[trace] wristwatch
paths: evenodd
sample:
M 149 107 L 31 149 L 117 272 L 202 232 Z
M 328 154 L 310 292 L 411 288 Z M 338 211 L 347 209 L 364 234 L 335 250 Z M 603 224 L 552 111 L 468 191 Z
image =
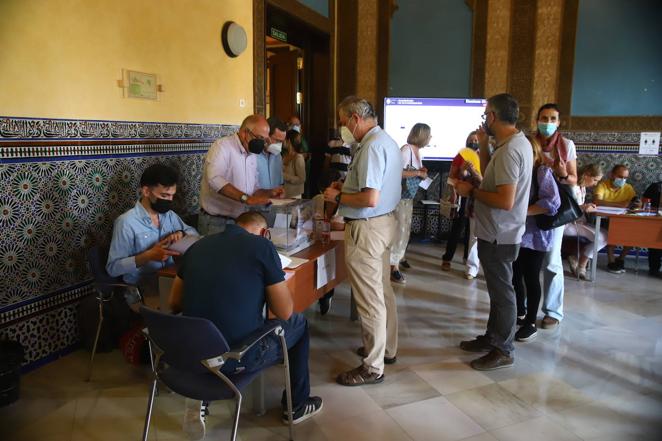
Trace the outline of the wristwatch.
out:
M 340 200 L 341 198 L 342 192 L 341 192 L 337 194 L 335 198 L 335 202 L 338 204 L 340 204 Z
M 249 197 L 247 194 L 242 194 L 241 198 L 240 196 L 240 200 L 242 203 L 246 203 Z

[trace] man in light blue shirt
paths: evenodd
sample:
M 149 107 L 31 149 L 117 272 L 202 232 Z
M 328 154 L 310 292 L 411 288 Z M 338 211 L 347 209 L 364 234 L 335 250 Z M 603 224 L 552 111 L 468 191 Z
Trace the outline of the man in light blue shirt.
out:
M 399 147 L 393 139 L 377 125 L 377 117 L 373 107 L 364 99 L 350 95 L 337 106 L 340 123 L 346 127 L 358 144 L 344 183 L 327 188 L 324 193 L 325 201 L 339 203 L 339 212 L 345 219 L 345 256 L 348 275 L 361 320 L 363 345 L 356 351 L 364 359 L 361 366 L 340 374 L 336 379 L 339 384 L 347 386 L 381 383 L 384 379 L 384 365 L 396 362 L 398 335 L 397 314 L 395 298 L 390 282 L 390 248 L 395 232 L 395 218 L 392 214 L 400 199 L 403 164 Z
M 177 214 L 171 210 L 178 176 L 174 170 L 162 164 L 149 166 L 143 173 L 140 181 L 141 197 L 135 206 L 120 216 L 115 221 L 106 270 L 111 277 L 121 277 L 126 283 L 140 286 L 144 292 L 156 291 L 156 271 L 173 264 L 173 257 L 179 253 L 166 248 L 186 235 L 199 235 L 195 229 L 185 224 Z M 130 304 L 137 302 L 138 298 L 126 298 Z
M 281 153 L 282 149 L 282 145 L 285 139 L 287 129 L 284 123 L 279 119 L 271 116 L 268 120 L 270 130 L 269 133 L 268 144 L 264 152 L 257 156 L 257 162 L 258 184 L 260 189 L 269 190 L 282 187 L 284 182 L 283 175 L 283 165 Z

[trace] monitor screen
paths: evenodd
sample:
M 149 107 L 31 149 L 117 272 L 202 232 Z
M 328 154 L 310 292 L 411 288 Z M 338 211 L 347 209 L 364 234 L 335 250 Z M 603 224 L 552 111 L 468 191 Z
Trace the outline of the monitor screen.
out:
M 417 123 L 427 123 L 431 128 L 431 137 L 430 145 L 420 151 L 423 159 L 428 160 L 448 161 L 453 159 L 460 149 L 464 147 L 467 136 L 481 124 L 481 118 L 487 103 L 486 99 L 454 98 L 413 98 L 387 97 L 384 101 L 384 130 L 401 146 L 405 145 L 412 126 Z

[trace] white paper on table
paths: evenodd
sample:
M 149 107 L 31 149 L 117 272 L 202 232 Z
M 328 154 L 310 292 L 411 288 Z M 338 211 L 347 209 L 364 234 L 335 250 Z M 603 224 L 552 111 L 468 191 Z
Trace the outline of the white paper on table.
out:
M 661 132 L 641 132 L 640 138 L 639 151 L 639 155 L 657 155 L 659 150 Z
M 183 254 L 187 251 L 189 247 L 199 240 L 201 236 L 191 234 L 185 236 L 181 239 L 171 244 L 167 248 L 170 250 L 175 251 L 181 254 Z
M 282 269 L 286 268 L 291 264 L 291 260 L 290 258 L 279 253 L 278 254 L 281 263 L 281 267 Z
M 596 206 L 596 211 L 597 213 L 601 213 L 617 215 L 624 214 L 627 210 L 624 208 L 619 207 L 601 206 Z
M 289 269 L 294 269 L 307 262 L 308 262 L 308 259 L 299 258 L 293 257 L 289 257 L 290 261 L 291 261 L 287 267 Z
M 287 198 L 285 199 L 269 199 L 270 203 L 275 206 L 280 206 L 289 204 L 295 201 L 295 199 L 291 198 Z
M 277 228 L 286 229 L 289 227 L 289 222 L 288 215 L 285 213 L 276 213 L 273 228 Z
M 317 258 L 317 278 L 316 289 L 320 289 L 331 281 L 335 279 L 336 275 L 336 268 L 335 247 Z
M 334 241 L 344 240 L 344 231 L 342 230 L 338 230 L 340 231 L 331 231 L 330 234 L 330 240 L 336 240 Z
M 419 183 L 419 187 L 420 187 L 425 190 L 427 190 L 433 181 L 433 179 L 429 177 L 428 177 L 424 179 Z
M 421 200 L 421 203 L 425 205 L 440 205 L 440 203 L 439 201 L 431 200 Z

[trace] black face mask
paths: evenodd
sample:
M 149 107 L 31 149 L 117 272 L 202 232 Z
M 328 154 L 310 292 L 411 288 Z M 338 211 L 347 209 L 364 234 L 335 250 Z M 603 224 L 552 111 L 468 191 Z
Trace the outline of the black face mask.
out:
M 265 143 L 264 140 L 255 138 L 251 140 L 248 144 L 248 149 L 250 153 L 255 154 L 260 154 L 264 151 L 265 147 Z
M 151 208 L 158 213 L 163 214 L 164 214 L 172 209 L 173 201 L 171 200 L 156 198 L 156 199 L 155 203 L 150 201 Z
M 478 150 L 479 146 L 480 145 L 476 142 L 470 142 L 466 144 L 466 147 L 471 149 L 475 151 Z
M 490 128 L 487 121 L 487 115 L 485 120 L 482 124 L 483 128 L 488 136 L 494 136 L 494 133 Z

